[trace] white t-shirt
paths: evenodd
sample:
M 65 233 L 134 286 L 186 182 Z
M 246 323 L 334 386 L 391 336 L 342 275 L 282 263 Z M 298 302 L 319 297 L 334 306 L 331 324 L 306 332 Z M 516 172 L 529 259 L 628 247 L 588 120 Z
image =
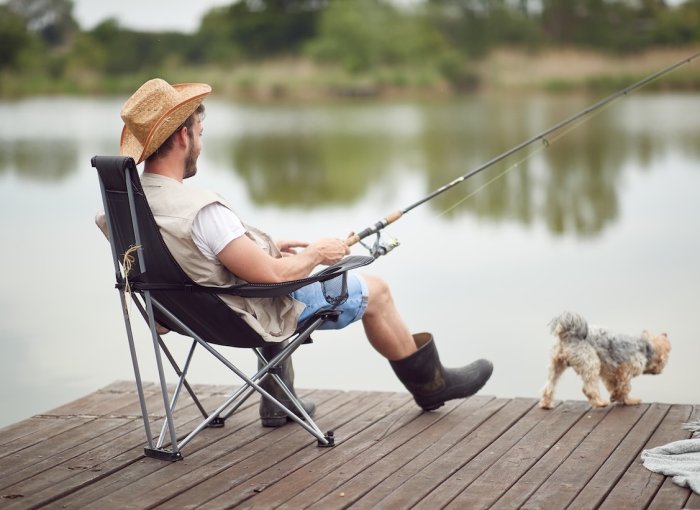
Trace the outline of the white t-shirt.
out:
M 215 202 L 206 206 L 199 211 L 194 220 L 192 228 L 192 240 L 206 258 L 213 262 L 218 262 L 217 254 L 231 241 L 245 234 L 246 230 L 242 223 L 235 213 L 221 204 Z

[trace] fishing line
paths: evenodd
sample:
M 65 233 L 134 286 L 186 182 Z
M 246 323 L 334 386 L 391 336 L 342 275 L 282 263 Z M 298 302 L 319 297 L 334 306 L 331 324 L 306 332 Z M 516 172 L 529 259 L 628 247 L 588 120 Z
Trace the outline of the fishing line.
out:
M 625 97 L 631 92 L 646 85 L 651 82 L 680 67 L 691 62 L 700 56 L 700 52 L 697 52 L 626 87 L 614 93 L 521 143 L 493 158 L 474 170 L 453 180 L 406 207 L 391 213 L 371 226 L 366 228 L 357 234 L 353 233 L 345 241 L 348 246 L 352 246 L 370 235 L 377 234 L 377 239 L 370 252 L 376 257 L 386 254 L 398 245 L 398 241 L 392 240 L 387 243 L 382 243 L 380 237 L 380 231 L 390 224 L 400 219 L 403 215 L 464 181 L 538 141 L 542 141 L 543 145 L 540 150 L 550 144 L 548 136 L 561 130 L 565 127 L 587 119 L 592 113 L 605 107 L 620 98 Z M 512 167 L 485 184 L 487 185 L 506 174 Z M 568 130 L 553 139 L 555 140 L 577 126 L 573 126 Z M 513 166 L 514 169 L 522 160 Z
M 481 191 L 494 182 L 500 179 L 508 173 L 541 152 L 548 148 L 557 141 L 595 116 L 599 115 L 615 104 L 617 101 L 612 101 L 584 118 L 580 118 L 569 126 L 562 129 L 551 138 L 542 138 L 542 144 L 522 158 L 508 167 L 502 172 L 498 174 L 450 206 L 438 213 L 438 217 L 443 216 L 451 211 Z M 622 96 L 615 99 L 620 100 Z

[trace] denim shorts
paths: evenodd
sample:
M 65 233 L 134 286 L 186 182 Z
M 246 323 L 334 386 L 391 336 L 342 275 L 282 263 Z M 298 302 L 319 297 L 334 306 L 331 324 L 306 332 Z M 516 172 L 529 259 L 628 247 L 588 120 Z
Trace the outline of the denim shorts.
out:
M 336 308 L 340 310 L 341 314 L 336 321 L 327 321 L 318 329 L 341 329 L 353 322 L 361 319 L 366 309 L 368 301 L 368 289 L 365 280 L 360 276 L 352 273 L 348 273 L 347 278 L 348 296 L 347 300 Z M 321 309 L 330 307 L 324 296 L 321 283 L 315 283 L 292 292 L 292 297 L 306 305 L 306 307 L 298 319 L 299 324 Z

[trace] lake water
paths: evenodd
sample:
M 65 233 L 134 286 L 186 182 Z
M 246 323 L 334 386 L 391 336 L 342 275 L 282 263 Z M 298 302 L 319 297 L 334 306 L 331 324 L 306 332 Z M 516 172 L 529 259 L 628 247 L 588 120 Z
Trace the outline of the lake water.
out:
M 563 136 L 554 135 L 414 210 L 387 229 L 402 245 L 366 269 L 387 279 L 411 329 L 433 331 L 445 365 L 458 365 L 483 356 L 495 361 L 494 375 L 482 392 L 502 397 L 537 397 L 546 378 L 549 352 L 553 341 L 546 324 L 562 310 L 577 310 L 594 323 L 623 333 L 668 332 L 673 348 L 664 374 L 636 378 L 632 393 L 649 402 L 700 403 L 699 375 L 700 232 L 700 96 L 696 94 L 637 94 L 618 102 Z M 278 237 L 309 239 L 360 230 L 596 101 L 595 96 L 481 96 L 445 102 L 354 103 L 314 106 L 252 106 L 209 99 L 200 172 L 188 185 L 217 190 L 228 198 L 241 217 Z M 92 221 L 100 203 L 97 179 L 90 165 L 91 155 L 116 153 L 121 126 L 118 114 L 125 97 L 109 99 L 49 98 L 0 103 L 0 224 L 3 234 L 1 264 L 3 292 L 0 298 L 0 427 L 77 398 L 116 380 L 133 379 L 108 246 Z M 295 357 L 298 387 L 401 391 L 388 365 L 368 346 L 359 323 L 339 332 L 322 332 Z M 232 381 L 230 374 L 202 360 L 194 365 L 194 382 L 225 384 Z M 579 380 L 569 370 L 556 391 L 559 398 L 582 399 Z M 140 353 L 148 359 L 150 342 L 140 320 L 136 322 Z M 254 362 L 247 352 L 230 353 L 248 370 Z M 143 365 L 144 379 L 155 380 L 155 372 Z

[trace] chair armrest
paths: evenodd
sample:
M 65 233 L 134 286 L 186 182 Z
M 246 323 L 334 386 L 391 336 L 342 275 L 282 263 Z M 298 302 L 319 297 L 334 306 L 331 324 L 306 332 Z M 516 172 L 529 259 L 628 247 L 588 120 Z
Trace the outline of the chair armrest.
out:
M 225 288 L 220 288 L 202 287 L 206 289 L 212 289 L 213 293 L 237 295 L 244 297 L 273 297 L 287 295 L 298 289 L 317 282 L 324 282 L 340 276 L 349 271 L 357 268 L 365 266 L 373 262 L 376 258 L 368 256 L 348 256 L 340 261 L 317 272 L 306 278 L 291 281 L 272 284 L 260 284 L 248 283 Z
M 227 287 L 212 287 L 200 285 L 193 283 L 184 283 L 180 284 L 170 283 L 145 282 L 140 279 L 140 275 L 135 275 L 129 278 L 130 289 L 137 292 L 146 291 L 173 291 L 200 292 L 214 294 L 234 295 L 251 298 L 266 298 L 287 295 L 298 289 L 317 282 L 325 282 L 340 276 L 353 269 L 368 265 L 376 259 L 370 256 L 348 256 L 335 264 L 327 267 L 305 278 L 291 281 L 271 284 L 259 283 L 261 284 L 249 283 Z M 117 288 L 123 288 L 126 283 L 117 281 Z

